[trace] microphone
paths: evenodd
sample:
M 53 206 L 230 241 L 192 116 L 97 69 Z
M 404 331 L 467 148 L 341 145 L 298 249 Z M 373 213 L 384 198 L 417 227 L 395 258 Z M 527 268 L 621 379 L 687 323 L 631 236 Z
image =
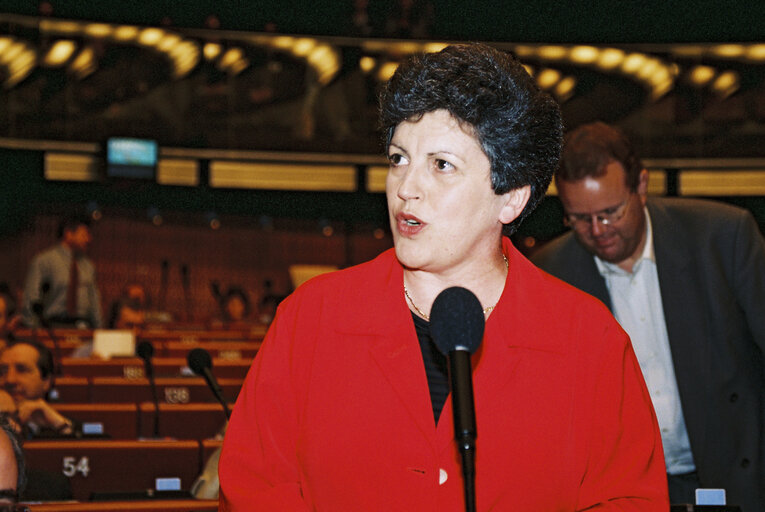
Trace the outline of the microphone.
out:
M 154 438 L 159 438 L 159 425 L 160 411 L 154 375 L 152 360 L 154 352 L 154 347 L 150 341 L 142 341 L 136 348 L 136 354 L 144 361 L 145 371 L 147 377 L 149 381 L 155 412 L 153 422 L 153 434 Z
M 184 296 L 185 315 L 185 319 L 190 322 L 191 319 L 191 303 L 190 280 L 189 268 L 187 264 L 183 263 L 180 268 L 183 292 Z
M 433 339 L 439 351 L 448 357 L 455 437 L 461 454 L 464 483 L 466 511 L 475 512 L 475 440 L 477 436 L 470 355 L 478 349 L 483 338 L 485 319 L 482 306 L 476 296 L 467 289 L 460 287 L 452 287 L 444 290 L 435 298 L 430 315 L 430 328 Z
M 57 336 L 56 336 L 52 327 L 44 316 L 44 304 L 41 302 L 34 302 L 32 305 L 32 311 L 37 318 L 39 323 L 45 330 L 52 342 L 54 350 L 55 359 L 54 363 L 55 375 L 60 376 L 62 375 L 62 356 Z M 42 285 L 43 294 L 47 293 L 50 286 L 47 282 Z
M 230 418 L 230 412 L 228 406 L 221 389 L 215 377 L 212 372 L 212 361 L 208 352 L 202 348 L 195 348 L 188 353 L 187 360 L 189 366 L 195 374 L 204 377 L 215 398 L 220 402 L 227 420 Z

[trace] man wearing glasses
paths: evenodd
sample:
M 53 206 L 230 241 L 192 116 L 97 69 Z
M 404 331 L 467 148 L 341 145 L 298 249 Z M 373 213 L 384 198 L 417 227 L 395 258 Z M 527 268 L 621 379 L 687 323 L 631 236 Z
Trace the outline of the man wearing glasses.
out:
M 728 503 L 741 506 L 743 512 L 765 512 L 765 371 L 762 366 L 765 352 L 765 242 L 750 212 L 716 202 L 672 198 L 647 198 L 648 174 L 623 133 L 601 122 L 578 127 L 567 136 L 555 182 L 570 231 L 541 249 L 532 259 L 541 268 L 602 300 L 629 334 L 648 387 L 660 425 L 672 503 L 694 503 L 695 488 L 726 488 Z

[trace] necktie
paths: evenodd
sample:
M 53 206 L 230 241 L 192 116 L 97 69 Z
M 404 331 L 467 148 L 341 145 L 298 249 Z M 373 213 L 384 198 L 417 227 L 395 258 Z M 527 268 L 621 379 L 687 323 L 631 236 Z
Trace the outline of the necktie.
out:
M 67 315 L 72 318 L 77 317 L 77 297 L 78 283 L 79 279 L 77 262 L 75 257 L 72 257 L 72 260 L 70 270 L 69 283 L 67 291 L 67 299 L 66 303 L 67 309 Z

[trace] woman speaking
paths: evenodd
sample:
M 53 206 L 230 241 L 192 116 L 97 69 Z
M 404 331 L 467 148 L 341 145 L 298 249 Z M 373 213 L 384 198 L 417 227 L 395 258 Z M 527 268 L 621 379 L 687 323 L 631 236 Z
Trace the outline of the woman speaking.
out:
M 220 466 L 221 510 L 296 511 L 464 511 L 463 478 L 455 439 L 447 361 L 434 346 L 430 326 L 431 307 L 442 290 L 458 285 L 476 295 L 486 321 L 482 342 L 472 358 L 475 417 L 475 499 L 478 511 L 668 510 L 666 479 L 660 438 L 650 401 L 628 338 L 603 304 L 535 268 L 506 239 L 543 197 L 558 160 L 562 135 L 560 111 L 514 58 L 487 45 L 453 45 L 440 52 L 412 58 L 400 66 L 381 96 L 381 123 L 390 164 L 386 187 L 390 223 L 395 247 L 367 263 L 315 278 L 302 286 L 282 303 L 239 395 L 225 439 Z

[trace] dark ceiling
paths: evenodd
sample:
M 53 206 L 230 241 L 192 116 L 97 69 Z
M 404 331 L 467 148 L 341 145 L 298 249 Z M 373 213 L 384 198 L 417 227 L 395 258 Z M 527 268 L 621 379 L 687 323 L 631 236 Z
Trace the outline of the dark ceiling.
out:
M 379 152 L 375 121 L 376 97 L 385 75 L 382 68 L 413 51 L 423 51 L 427 41 L 484 40 L 517 54 L 539 81 L 560 101 L 567 127 L 598 119 L 620 125 L 634 138 L 642 154 L 651 157 L 765 157 L 765 31 L 765 2 L 610 2 L 466 2 L 454 0 L 419 0 L 433 8 L 425 39 L 383 38 L 393 2 L 369 0 L 370 37 L 351 38 L 351 2 L 292 0 L 265 2 L 183 2 L 157 1 L 53 2 L 42 7 L 1 1 L 0 32 L 35 55 L 35 66 L 16 83 L 9 84 L 10 67 L 3 68 L 0 54 L 0 80 L 7 82 L 0 94 L 0 137 L 95 142 L 101 143 L 110 135 L 150 137 L 167 146 L 357 153 Z M 190 69 L 178 69 L 178 60 L 150 45 L 137 44 L 138 35 L 120 39 L 112 34 L 125 23 L 138 28 L 161 27 L 163 36 L 176 37 L 196 47 L 197 54 Z M 313 47 L 328 46 L 338 66 L 325 80 L 318 76 L 308 56 L 299 52 L 300 36 L 284 43 L 279 34 L 311 34 Z M 110 36 L 92 36 L 83 21 L 75 31 L 51 28 L 50 23 L 69 19 L 109 23 Z M 66 64 L 45 64 L 44 59 L 58 40 L 71 40 L 74 50 Z M 241 49 L 241 68 L 225 67 L 222 56 L 230 49 Z M 93 64 L 87 71 L 73 71 L 73 61 L 88 50 Z M 621 55 L 611 67 L 602 63 L 608 53 Z M 220 55 L 207 56 L 203 53 L 210 44 L 219 46 Z M 643 60 L 628 71 L 628 60 L 637 54 Z M 655 77 L 658 72 L 669 74 L 664 86 Z M 218 29 L 211 30 L 210 14 L 215 14 Z M 371 67 L 360 72 L 362 61 Z

